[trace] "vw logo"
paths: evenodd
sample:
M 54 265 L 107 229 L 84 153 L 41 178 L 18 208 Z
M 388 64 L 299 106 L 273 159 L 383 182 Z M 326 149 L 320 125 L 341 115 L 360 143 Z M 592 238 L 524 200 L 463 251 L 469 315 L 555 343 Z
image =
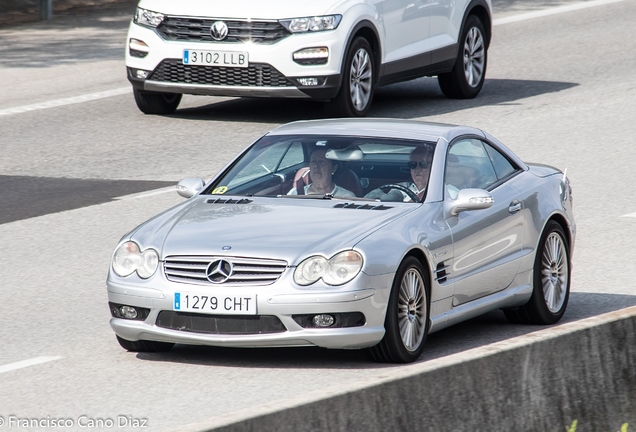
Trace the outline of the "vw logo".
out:
M 216 284 L 220 284 L 225 282 L 232 276 L 233 272 L 233 264 L 230 262 L 222 259 L 211 262 L 208 266 L 206 270 L 206 275 L 208 280 L 212 283 Z
M 228 28 L 225 22 L 221 21 L 216 21 L 211 25 L 210 31 L 211 37 L 215 40 L 220 41 L 226 38 L 228 34 Z

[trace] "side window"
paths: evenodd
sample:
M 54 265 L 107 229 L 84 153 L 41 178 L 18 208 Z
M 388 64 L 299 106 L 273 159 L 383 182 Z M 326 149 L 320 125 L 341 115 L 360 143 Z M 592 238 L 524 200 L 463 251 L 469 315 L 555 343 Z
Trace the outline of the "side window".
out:
M 300 164 L 304 162 L 304 155 L 302 146 L 302 142 L 294 142 L 290 147 L 284 157 L 279 166 L 279 170 L 287 168 Z
M 482 142 L 475 139 L 465 139 L 456 142 L 452 145 L 448 153 L 446 164 L 445 177 L 445 183 L 452 198 L 455 198 L 458 191 L 467 188 L 473 188 L 486 189 L 497 180 L 497 177 L 490 159 Z
M 493 165 L 498 179 L 502 179 L 516 170 L 516 169 L 509 160 L 498 151 L 488 144 L 485 143 L 484 145 L 488 154 Z
M 264 149 L 261 153 L 257 155 L 242 168 L 229 183 L 227 186 L 231 188 L 244 184 L 250 181 L 267 175 L 273 173 L 289 146 L 289 142 L 281 142 L 272 145 Z

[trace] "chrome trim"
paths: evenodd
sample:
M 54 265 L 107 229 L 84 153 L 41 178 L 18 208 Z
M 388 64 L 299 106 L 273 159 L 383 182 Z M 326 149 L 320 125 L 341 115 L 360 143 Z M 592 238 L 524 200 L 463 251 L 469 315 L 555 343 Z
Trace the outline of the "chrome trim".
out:
M 205 285 L 267 285 L 276 281 L 287 268 L 287 262 L 282 260 L 235 257 L 199 256 L 168 256 L 163 262 L 163 268 L 164 274 L 169 281 L 188 284 Z M 215 263 L 222 263 L 227 262 L 230 268 L 229 274 L 222 274 L 227 277 L 221 282 L 214 282 L 210 280 L 210 266 Z
M 276 97 L 299 98 L 308 98 L 310 97 L 295 87 L 258 87 L 236 86 L 203 85 L 201 84 L 185 84 L 167 83 L 149 80 L 144 82 L 144 90 L 171 93 L 179 93 L 214 96 L 243 97 Z

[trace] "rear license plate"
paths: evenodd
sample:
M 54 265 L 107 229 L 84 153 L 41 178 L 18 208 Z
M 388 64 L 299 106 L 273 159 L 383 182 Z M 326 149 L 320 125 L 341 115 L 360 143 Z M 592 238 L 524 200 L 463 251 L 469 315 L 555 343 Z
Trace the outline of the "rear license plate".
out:
M 191 50 L 184 50 L 182 62 L 185 65 L 223 66 L 228 67 L 248 67 L 248 52 L 211 51 Z
M 213 314 L 244 315 L 256 315 L 256 295 L 237 295 L 225 293 L 223 294 L 215 294 L 195 292 L 177 292 L 174 294 L 173 311 Z

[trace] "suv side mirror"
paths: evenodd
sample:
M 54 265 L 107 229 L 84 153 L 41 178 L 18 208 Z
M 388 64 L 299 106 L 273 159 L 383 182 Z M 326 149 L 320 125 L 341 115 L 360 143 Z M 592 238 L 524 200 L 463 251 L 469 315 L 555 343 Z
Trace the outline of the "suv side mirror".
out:
M 456 199 L 449 199 L 445 201 L 445 207 L 447 214 L 454 216 L 464 211 L 473 210 L 486 209 L 492 206 L 494 202 L 493 196 L 487 190 L 469 188 L 467 189 L 463 189 L 459 191 Z
M 181 196 L 185 198 L 189 198 L 197 194 L 202 191 L 205 185 L 205 180 L 198 178 L 187 178 L 182 180 L 178 183 L 176 187 L 177 193 Z

